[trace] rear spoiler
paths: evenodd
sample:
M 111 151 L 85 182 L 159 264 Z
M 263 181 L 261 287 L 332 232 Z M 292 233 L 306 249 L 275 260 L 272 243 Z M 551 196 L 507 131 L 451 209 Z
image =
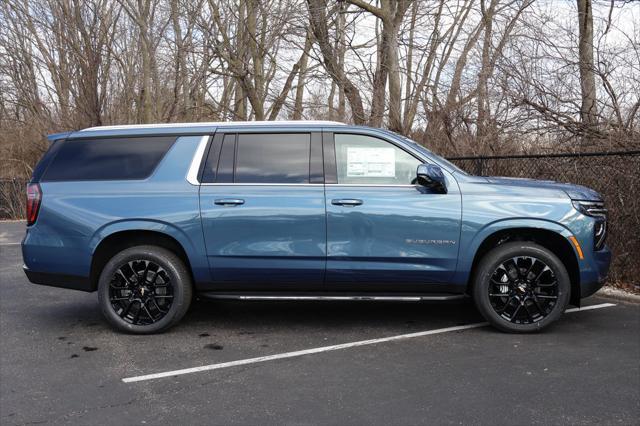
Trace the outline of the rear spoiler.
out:
M 64 132 L 51 134 L 47 135 L 47 138 L 50 143 L 60 139 L 65 139 L 74 132 L 72 131 L 67 131 L 69 132 Z

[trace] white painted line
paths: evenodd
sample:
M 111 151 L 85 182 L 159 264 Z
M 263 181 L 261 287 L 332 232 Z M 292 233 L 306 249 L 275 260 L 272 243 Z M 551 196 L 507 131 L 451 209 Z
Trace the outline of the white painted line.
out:
M 603 304 L 592 305 L 576 308 L 567 309 L 564 313 L 570 313 L 584 311 L 603 308 L 616 306 L 616 304 L 610 303 L 601 303 Z
M 159 373 L 121 379 L 127 383 L 180 375 L 225 368 L 286 358 L 298 357 L 300 356 L 344 349 L 380 343 L 407 339 L 448 332 L 464 330 L 481 327 L 488 325 L 486 322 L 478 323 L 419 332 L 382 338 L 359 341 L 335 345 L 278 354 L 209 365 Z
M 399 335 L 382 338 L 373 339 L 315 348 L 240 360 L 170 371 L 133 377 L 123 378 L 122 381 L 126 383 L 137 382 L 200 372 L 258 363 L 276 360 L 345 349 L 356 347 L 409 339 L 431 335 L 439 334 L 456 331 L 460 331 L 487 326 L 487 322 L 464 325 Z M 615 306 L 617 305 L 610 303 L 604 303 L 602 304 L 586 306 L 581 308 L 566 309 L 565 313 L 569 313 Z
M 17 243 L 1 243 L 0 246 L 11 246 L 18 245 L 22 244 L 19 242 L 15 242 Z

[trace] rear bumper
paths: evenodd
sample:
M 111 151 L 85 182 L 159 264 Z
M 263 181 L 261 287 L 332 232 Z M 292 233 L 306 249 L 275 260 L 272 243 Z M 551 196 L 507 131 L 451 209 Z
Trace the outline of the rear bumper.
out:
M 588 269 L 582 271 L 581 276 L 581 286 L 580 297 L 583 298 L 591 296 L 603 286 L 606 280 L 611 261 L 611 252 L 608 247 L 605 246 L 602 250 L 591 252 L 592 261 Z
M 79 277 L 79 276 L 51 273 L 38 272 L 30 270 L 26 265 L 23 265 L 23 269 L 27 277 L 31 283 L 48 286 L 62 288 L 91 292 L 97 290 L 91 286 L 90 280 L 86 277 Z

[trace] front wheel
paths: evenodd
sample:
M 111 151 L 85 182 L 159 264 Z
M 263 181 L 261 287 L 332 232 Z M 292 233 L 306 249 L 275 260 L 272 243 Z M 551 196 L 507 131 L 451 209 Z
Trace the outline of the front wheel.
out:
M 559 319 L 569 302 L 571 286 L 569 276 L 563 263 L 550 250 L 531 242 L 524 241 L 503 244 L 486 254 L 480 262 L 474 281 L 473 296 L 476 305 L 481 314 L 494 326 L 502 331 L 523 333 L 539 331 Z
M 137 246 L 123 250 L 110 259 L 101 272 L 98 285 L 98 296 L 101 309 L 105 317 L 115 328 L 129 333 L 146 334 L 161 332 L 174 325 L 184 316 L 188 309 L 192 298 L 192 286 L 190 274 L 183 262 L 172 252 L 163 248 L 154 246 Z

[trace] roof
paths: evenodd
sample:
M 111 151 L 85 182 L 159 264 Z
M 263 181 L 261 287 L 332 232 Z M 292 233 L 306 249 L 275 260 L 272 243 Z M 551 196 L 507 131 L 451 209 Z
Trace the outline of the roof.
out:
M 99 126 L 82 129 L 80 132 L 95 131 L 130 130 L 165 128 L 188 128 L 190 129 L 197 128 L 249 126 L 272 126 L 276 127 L 281 126 L 329 126 L 344 125 L 346 124 L 334 121 L 311 121 L 313 120 L 303 121 L 245 121 L 223 122 L 205 122 L 183 123 L 138 124 L 132 125 Z

